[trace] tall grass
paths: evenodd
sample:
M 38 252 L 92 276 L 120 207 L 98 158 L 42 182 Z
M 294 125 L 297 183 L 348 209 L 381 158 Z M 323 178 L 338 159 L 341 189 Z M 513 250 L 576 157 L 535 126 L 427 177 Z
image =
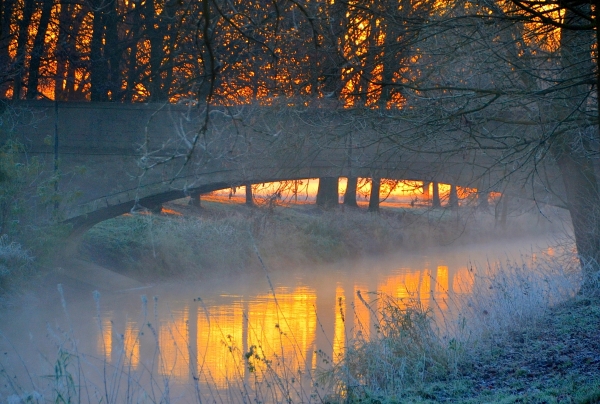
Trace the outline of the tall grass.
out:
M 430 307 L 424 306 L 417 291 L 411 297 L 401 299 L 379 294 L 374 301 L 368 302 L 359 295 L 360 301 L 376 315 L 375 332 L 352 332 L 356 337 L 349 341 L 344 358 L 331 370 L 324 373 L 334 390 L 330 398 L 330 402 L 401 402 L 417 392 L 422 392 L 424 386 L 456 380 L 461 376 L 461 368 L 476 361 L 490 360 L 490 349 L 524 328 L 531 329 L 549 308 L 574 296 L 582 282 L 574 257 L 559 261 L 537 257 L 522 260 L 519 264 L 509 262 L 505 264 L 471 269 L 468 293 L 450 296 L 450 302 L 444 302 L 444 309 L 433 298 Z
M 301 209 L 235 209 L 219 211 L 206 209 L 201 216 L 132 215 L 119 217 L 99 224 L 87 232 L 81 252 L 89 258 L 109 267 L 125 270 L 131 274 L 169 276 L 195 276 L 215 270 L 232 271 L 260 270 L 253 258 L 251 237 L 266 261 L 273 268 L 334 262 L 361 256 L 372 256 L 404 248 L 412 250 L 424 250 L 430 246 L 488 240 L 498 236 L 493 224 L 493 218 L 483 215 L 472 215 L 465 211 L 460 217 L 447 212 L 395 211 L 377 215 L 355 210 L 335 210 L 322 212 L 305 206 Z M 522 221 L 535 230 L 537 226 L 525 217 Z
M 9 241 L 8 235 L 0 235 L 0 294 L 6 291 L 11 285 L 22 281 L 32 272 L 34 258 L 29 251 L 25 249 L 18 243 L 13 241 Z

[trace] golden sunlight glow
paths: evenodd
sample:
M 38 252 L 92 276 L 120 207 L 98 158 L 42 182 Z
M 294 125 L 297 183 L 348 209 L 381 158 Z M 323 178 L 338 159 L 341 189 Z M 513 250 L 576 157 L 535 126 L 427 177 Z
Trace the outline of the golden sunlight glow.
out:
M 421 277 L 420 282 L 419 293 L 419 297 L 423 308 L 428 308 L 429 306 L 432 291 L 431 286 L 431 278 L 432 280 L 431 270 L 425 269 L 420 272 Z
M 219 306 L 211 308 L 209 318 L 203 310 L 198 310 L 197 327 L 197 336 L 196 340 L 198 357 L 197 370 L 199 374 L 210 374 L 217 387 L 224 389 L 227 385 L 227 381 L 238 376 L 237 372 L 241 369 L 245 371 L 246 366 L 240 366 L 236 359 L 243 348 L 243 327 L 244 319 L 242 307 L 239 302 L 226 306 Z
M 103 356 L 106 362 L 111 362 L 112 358 L 112 351 L 113 347 L 112 322 L 110 319 L 112 316 L 112 312 L 109 312 L 101 321 L 101 327 L 99 336 L 98 341 L 98 349 L 99 353 Z
M 158 371 L 161 376 L 168 376 L 180 380 L 185 380 L 189 374 L 190 367 L 188 345 L 189 337 L 188 322 L 189 310 L 186 306 L 183 311 L 171 314 L 171 318 L 161 321 L 158 336 L 160 352 L 158 367 Z
M 183 216 L 181 215 L 183 214 L 175 210 L 162 207 L 161 209 L 161 213 L 164 214 L 179 216 Z
M 462 294 L 467 294 L 471 293 L 474 283 L 474 276 L 472 272 L 466 267 L 460 267 L 456 272 L 453 277 L 452 286 L 453 293 Z
M 138 367 L 140 355 L 140 350 L 139 331 L 136 323 L 128 319 L 127 321 L 125 330 L 123 338 L 125 361 L 125 363 L 132 367 L 134 370 Z
M 344 290 L 339 284 L 336 288 L 335 297 L 335 308 L 334 306 L 335 314 L 332 358 L 336 364 L 344 355 L 346 344 L 346 302 Z
M 354 318 L 353 335 L 355 339 L 359 337 L 366 339 L 370 338 L 371 312 L 368 303 L 369 303 L 366 299 L 366 293 L 369 289 L 364 285 L 354 285 Z M 362 300 L 358 297 L 362 297 Z
M 199 307 L 190 308 L 186 305 L 159 319 L 158 335 L 159 355 L 155 371 L 178 382 L 188 382 L 191 371 L 204 382 L 210 383 L 219 389 L 231 388 L 233 380 L 246 380 L 250 377 L 257 381 L 267 380 L 274 374 L 314 370 L 321 362 L 315 353 L 320 350 L 326 358 L 330 353 L 334 363 L 338 363 L 345 353 L 349 338 L 367 339 L 373 336 L 374 326 L 377 322 L 377 303 L 379 296 L 384 295 L 397 299 L 399 308 L 416 301 L 425 309 L 431 308 L 436 315 L 448 310 L 453 293 L 460 294 L 470 293 L 476 279 L 466 266 L 455 269 L 445 265 L 434 266 L 435 270 L 428 269 L 429 264 L 425 262 L 423 269 L 402 268 L 374 279 L 375 290 L 369 290 L 370 281 L 358 281 L 348 285 L 336 284 L 334 301 L 333 289 L 324 296 L 330 314 L 324 313 L 322 318 L 330 322 L 319 329 L 316 311 L 317 303 L 317 291 L 307 286 L 275 287 L 275 298 L 272 293 L 247 295 L 221 295 L 219 304 L 209 305 L 206 311 Z M 139 369 L 141 357 L 139 326 L 129 319 L 125 319 L 123 338 L 124 364 Z M 114 348 L 112 312 L 103 316 L 97 344 L 99 354 L 108 362 L 113 361 Z M 325 332 L 326 339 L 316 342 L 320 332 Z
M 416 298 L 419 292 L 420 276 L 420 271 L 415 271 L 413 272 L 408 272 L 388 277 L 378 286 L 377 293 L 400 299 Z
M 435 285 L 434 296 L 432 296 L 435 300 L 439 309 L 445 312 L 448 308 L 448 304 L 447 299 L 448 299 L 449 275 L 449 271 L 447 266 L 438 266 L 437 269 L 436 280 Z
M 271 294 L 256 297 L 249 306 L 248 313 L 248 347 L 256 347 L 260 356 L 273 361 L 271 366 L 282 369 L 286 368 L 303 369 L 306 365 L 306 360 L 311 355 L 315 342 L 315 335 L 317 322 L 315 310 L 316 300 L 316 295 L 314 291 L 306 287 L 299 287 L 292 290 L 281 288 L 275 289 L 276 301 Z M 265 370 L 265 363 L 255 361 L 254 365 L 259 370 Z
M 253 184 L 252 189 L 255 200 L 280 205 L 314 203 L 318 190 L 319 178 Z M 422 181 L 394 180 L 382 179 L 380 190 L 380 206 L 393 208 L 404 207 L 412 207 L 429 203 L 433 192 L 433 184 L 429 183 L 428 191 L 424 193 Z M 223 203 L 243 203 L 245 199 L 245 186 L 235 188 L 223 189 L 204 196 L 203 199 L 210 201 L 217 201 Z M 371 178 L 358 178 L 357 201 L 360 206 L 367 206 L 370 197 L 371 187 Z M 457 193 L 461 204 L 475 200 L 478 191 L 473 188 L 457 187 Z M 438 184 L 439 194 L 442 201 L 448 201 L 450 192 L 450 184 Z M 343 197 L 347 187 L 347 178 L 340 176 L 338 185 L 339 203 L 343 202 Z

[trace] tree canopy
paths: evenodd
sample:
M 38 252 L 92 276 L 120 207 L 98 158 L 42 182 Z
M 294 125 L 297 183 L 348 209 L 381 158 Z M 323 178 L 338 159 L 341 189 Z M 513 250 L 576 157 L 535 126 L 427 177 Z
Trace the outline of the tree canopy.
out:
M 488 169 L 501 169 L 509 181 L 512 173 L 527 172 L 519 177 L 525 187 L 538 182 L 561 197 L 572 218 L 577 247 L 589 281 L 598 278 L 600 257 L 600 199 L 598 183 L 599 131 L 598 5 L 591 0 L 365 0 L 3 0 L 0 10 L 0 99 L 54 99 L 64 101 L 155 102 L 181 102 L 223 106 L 255 103 L 266 105 L 281 102 L 290 106 L 352 110 L 379 136 L 368 140 L 384 142 L 398 153 L 435 153 L 440 156 L 485 154 L 490 162 Z M 556 166 L 562 177 L 560 184 L 545 177 L 545 166 Z M 412 126 L 412 132 L 398 130 L 397 122 Z

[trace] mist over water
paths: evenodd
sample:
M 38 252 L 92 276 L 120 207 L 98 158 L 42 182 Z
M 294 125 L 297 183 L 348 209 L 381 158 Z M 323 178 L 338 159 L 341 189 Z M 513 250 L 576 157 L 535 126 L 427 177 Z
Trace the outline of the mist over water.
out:
M 86 377 L 100 385 L 106 368 L 126 367 L 129 373 L 150 375 L 159 380 L 168 380 L 174 391 L 184 391 L 197 381 L 203 393 L 213 397 L 217 392 L 243 389 L 242 382 L 259 382 L 273 372 L 288 380 L 301 374 L 308 375 L 316 368 L 325 368 L 340 359 L 349 340 L 353 338 L 367 338 L 373 333 L 378 293 L 403 299 L 418 298 L 423 306 L 437 312 L 449 310 L 458 295 L 469 294 L 475 281 L 473 273 L 509 261 L 530 264 L 545 254 L 556 254 L 552 236 L 510 241 L 432 248 L 416 253 L 402 251 L 377 258 L 359 259 L 334 265 L 293 268 L 268 268 L 268 273 L 251 273 L 234 276 L 215 273 L 207 280 L 166 282 L 139 289 L 93 292 L 94 287 L 68 278 L 46 280 L 46 285 L 34 294 L 27 295 L 13 307 L 3 309 L 0 313 L 1 343 L 4 369 L 27 381 L 28 373 L 36 376 L 51 374 L 58 350 L 69 351 L 90 367 Z M 63 292 L 64 302 L 56 286 L 59 281 Z M 240 358 L 247 353 L 250 360 L 244 363 Z M 149 383 L 146 376 L 140 377 L 140 383 Z

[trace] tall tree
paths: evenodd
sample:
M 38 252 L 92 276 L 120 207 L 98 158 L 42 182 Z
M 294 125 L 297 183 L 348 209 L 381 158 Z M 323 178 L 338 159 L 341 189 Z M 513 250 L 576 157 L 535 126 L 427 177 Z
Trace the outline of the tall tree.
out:
M 23 0 L 22 17 L 18 23 L 18 28 L 17 47 L 15 59 L 15 71 L 13 87 L 13 100 L 17 100 L 21 98 L 21 94 L 25 78 L 24 74 L 26 63 L 29 58 L 27 54 L 27 44 L 31 20 L 35 7 L 34 0 Z
M 42 0 L 41 16 L 37 28 L 30 56 L 30 60 L 26 96 L 27 99 L 35 99 L 38 94 L 38 88 L 40 73 L 40 67 L 44 53 L 45 38 L 50 20 L 51 16 L 51 12 L 54 5 L 54 0 Z

